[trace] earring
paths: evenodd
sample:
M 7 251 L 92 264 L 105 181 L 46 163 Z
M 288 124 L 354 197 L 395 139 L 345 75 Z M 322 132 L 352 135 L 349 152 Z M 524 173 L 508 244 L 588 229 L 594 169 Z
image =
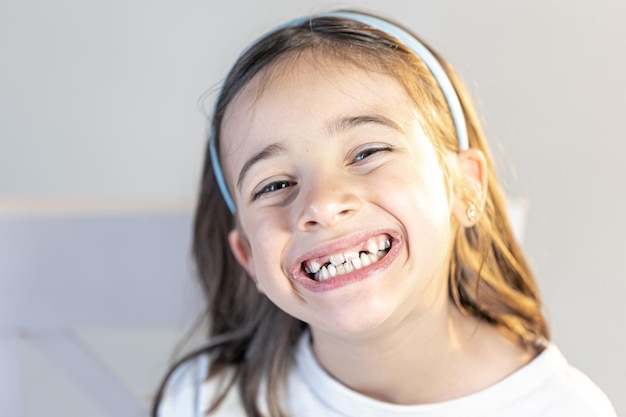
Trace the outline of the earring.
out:
M 255 281 L 256 288 L 258 292 L 258 293 L 263 294 L 263 291 L 259 282 L 257 281 Z
M 472 225 L 475 223 L 477 215 L 477 211 L 474 205 L 469 205 L 467 209 L 466 216 L 468 221 L 472 223 Z

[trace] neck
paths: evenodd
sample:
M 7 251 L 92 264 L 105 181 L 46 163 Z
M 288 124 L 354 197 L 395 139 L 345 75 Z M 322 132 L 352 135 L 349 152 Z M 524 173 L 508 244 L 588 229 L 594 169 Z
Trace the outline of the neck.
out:
M 344 336 L 331 335 L 313 328 L 314 351 L 321 365 L 333 376 L 347 386 L 368 396 L 392 403 L 405 404 L 418 404 L 445 401 L 467 395 L 485 388 L 503 378 L 528 362 L 532 356 L 507 339 L 493 327 L 461 313 L 457 308 L 449 303 L 440 311 L 431 312 L 426 316 L 406 318 L 401 324 L 373 330 L 367 334 Z

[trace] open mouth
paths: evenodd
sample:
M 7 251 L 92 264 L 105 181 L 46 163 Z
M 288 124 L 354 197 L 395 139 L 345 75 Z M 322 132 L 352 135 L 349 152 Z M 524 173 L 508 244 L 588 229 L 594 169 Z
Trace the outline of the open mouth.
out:
M 308 260 L 302 263 L 302 268 L 310 279 L 320 282 L 328 280 L 334 277 L 350 273 L 351 272 L 374 264 L 386 256 L 390 249 L 392 244 L 392 238 L 388 235 L 380 235 L 369 239 L 348 250 L 331 255 Z

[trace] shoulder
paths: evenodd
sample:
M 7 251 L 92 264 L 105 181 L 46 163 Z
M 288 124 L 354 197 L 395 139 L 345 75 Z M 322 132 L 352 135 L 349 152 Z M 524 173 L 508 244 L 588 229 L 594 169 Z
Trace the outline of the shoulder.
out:
M 554 380 L 552 381 L 555 401 L 559 401 L 572 407 L 572 412 L 578 410 L 578 414 L 571 415 L 579 415 L 605 417 L 615 417 L 616 413 L 610 401 L 604 392 L 586 375 L 569 364 L 562 372 L 555 376 Z M 585 410 L 583 415 L 580 410 Z
M 599 387 L 586 375 L 568 363 L 555 345 L 548 345 L 545 351 L 531 365 L 553 369 L 549 376 L 539 385 L 532 396 L 528 397 L 528 406 L 537 410 L 543 410 L 536 415 L 560 415 L 594 417 L 615 417 L 616 413 L 609 399 Z
M 186 361 L 177 366 L 166 382 L 161 400 L 158 406 L 157 417 L 204 417 L 217 395 L 226 388 L 226 383 L 233 374 L 228 371 L 223 375 L 207 380 L 210 363 L 208 354 L 201 354 Z M 219 417 L 244 416 L 245 412 L 238 395 L 236 387 L 232 387 L 218 408 L 211 416 Z
M 161 400 L 158 405 L 157 417 L 194 417 L 199 416 L 200 396 L 202 385 L 207 376 L 208 372 L 209 360 L 207 355 L 198 355 L 178 365 L 166 381 Z

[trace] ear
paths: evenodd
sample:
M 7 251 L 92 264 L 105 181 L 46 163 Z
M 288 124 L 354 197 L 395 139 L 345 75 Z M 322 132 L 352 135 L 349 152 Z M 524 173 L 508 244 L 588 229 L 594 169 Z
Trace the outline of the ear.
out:
M 454 186 L 454 197 L 452 210 L 459 224 L 464 227 L 472 227 L 484 209 L 487 195 L 487 180 L 488 176 L 486 159 L 482 151 L 475 149 L 469 149 L 460 152 L 456 155 L 459 177 L 455 180 L 459 183 Z
M 234 256 L 239 263 L 256 282 L 253 265 L 253 255 L 248 241 L 244 234 L 237 228 L 235 228 L 229 232 L 228 239 L 231 250 Z

